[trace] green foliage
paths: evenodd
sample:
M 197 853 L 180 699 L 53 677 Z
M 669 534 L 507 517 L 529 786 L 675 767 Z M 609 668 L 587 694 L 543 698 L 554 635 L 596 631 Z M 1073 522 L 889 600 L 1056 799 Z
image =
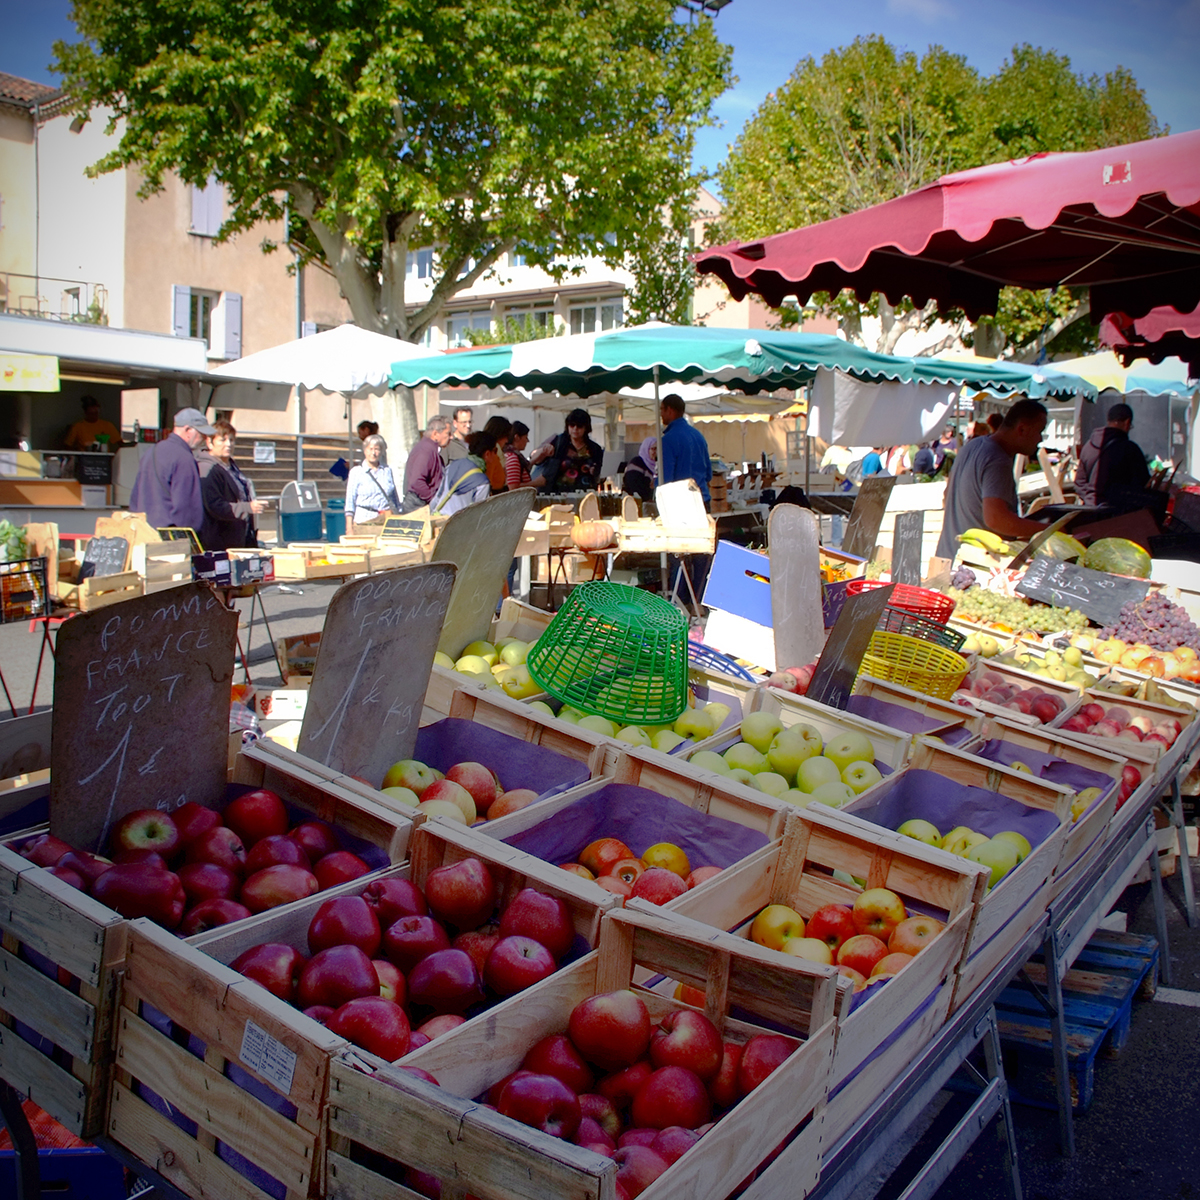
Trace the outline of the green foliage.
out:
M 508 345 L 565 335 L 565 326 L 556 327 L 551 317 L 543 324 L 539 324 L 531 314 L 526 314 L 522 319 L 507 317 L 499 322 L 494 330 L 480 330 L 472 329 L 465 331 L 465 335 L 472 346 Z
M 697 276 L 691 256 L 694 251 L 690 205 L 678 204 L 666 215 L 660 215 L 649 231 L 634 239 L 625 262 L 633 277 L 633 284 L 629 291 L 629 322 L 635 324 L 657 321 L 678 325 L 688 325 L 693 323 L 693 302 Z
M 15 562 L 29 558 L 29 547 L 24 527 L 15 525 L 3 518 L 0 522 L 0 561 Z

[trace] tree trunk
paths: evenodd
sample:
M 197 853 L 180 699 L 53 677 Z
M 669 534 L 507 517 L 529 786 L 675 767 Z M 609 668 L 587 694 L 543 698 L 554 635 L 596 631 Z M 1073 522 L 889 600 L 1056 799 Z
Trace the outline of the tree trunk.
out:
M 975 326 L 973 334 L 973 342 L 975 354 L 983 357 L 998 358 L 1005 347 L 1006 337 L 1003 330 L 998 326 L 992 323 L 980 323 Z

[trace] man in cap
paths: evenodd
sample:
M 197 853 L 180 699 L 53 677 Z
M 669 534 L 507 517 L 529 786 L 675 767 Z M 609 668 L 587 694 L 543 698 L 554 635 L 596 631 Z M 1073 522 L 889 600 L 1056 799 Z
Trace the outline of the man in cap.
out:
M 197 408 L 184 408 L 175 415 L 173 433 L 143 453 L 130 498 L 130 511 L 144 512 L 150 525 L 156 528 L 177 527 L 199 530 L 204 518 L 200 474 L 194 451 L 205 447 L 205 438 L 216 434 L 216 429 Z

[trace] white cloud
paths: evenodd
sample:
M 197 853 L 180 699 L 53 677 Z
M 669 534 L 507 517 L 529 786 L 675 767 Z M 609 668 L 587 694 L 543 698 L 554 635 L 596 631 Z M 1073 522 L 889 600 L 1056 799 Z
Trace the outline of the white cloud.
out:
M 887 10 L 896 15 L 914 17 L 926 23 L 932 23 L 942 20 L 953 19 L 958 16 L 953 5 L 945 0 L 887 0 Z

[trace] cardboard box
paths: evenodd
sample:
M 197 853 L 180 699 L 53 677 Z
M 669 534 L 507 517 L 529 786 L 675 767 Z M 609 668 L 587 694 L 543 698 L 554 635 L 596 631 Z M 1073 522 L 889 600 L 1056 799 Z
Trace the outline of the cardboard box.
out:
M 223 587 L 238 586 L 251 583 L 273 582 L 275 578 L 274 560 L 272 556 L 252 550 L 232 550 L 208 552 L 192 556 L 192 577 L 197 580 L 206 580 Z

